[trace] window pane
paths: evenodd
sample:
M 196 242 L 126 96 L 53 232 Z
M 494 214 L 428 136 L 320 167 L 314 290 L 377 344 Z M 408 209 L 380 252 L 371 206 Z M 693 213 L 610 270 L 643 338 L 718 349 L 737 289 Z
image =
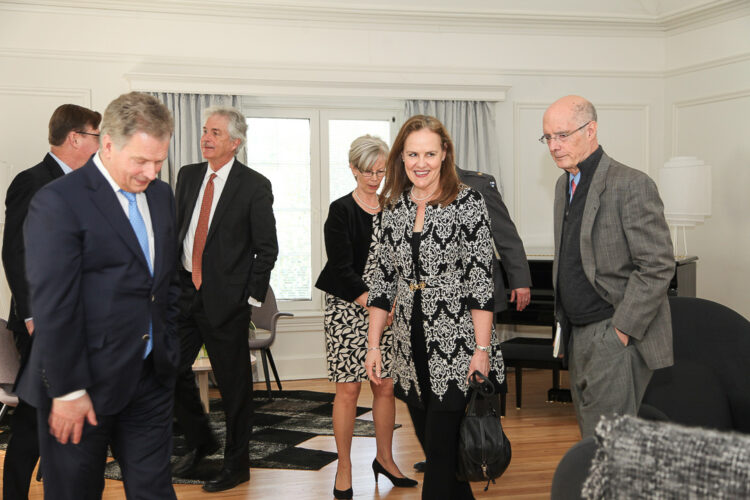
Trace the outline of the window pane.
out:
M 333 201 L 350 192 L 356 187 L 356 183 L 349 168 L 348 155 L 349 149 L 353 140 L 363 135 L 368 134 L 379 137 L 390 146 L 391 142 L 390 133 L 390 121 L 381 120 L 329 120 L 329 202 Z
M 247 146 L 249 166 L 263 174 L 271 181 L 274 195 L 274 212 L 279 245 L 279 257 L 272 273 L 271 284 L 278 299 L 291 300 L 311 300 L 311 262 L 310 135 L 310 124 L 308 119 L 267 118 L 248 118 Z

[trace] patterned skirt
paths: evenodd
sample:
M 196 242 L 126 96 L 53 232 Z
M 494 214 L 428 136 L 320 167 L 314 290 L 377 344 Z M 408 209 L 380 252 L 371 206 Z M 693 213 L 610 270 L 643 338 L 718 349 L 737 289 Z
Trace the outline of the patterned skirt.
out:
M 326 341 L 328 380 L 335 382 L 360 382 L 368 380 L 364 364 L 367 352 L 367 337 L 369 321 L 369 315 L 366 309 L 355 303 L 346 301 L 330 294 L 325 294 L 325 311 L 324 322 Z M 390 377 L 391 348 L 393 340 L 391 329 L 386 327 L 381 338 L 382 377 Z

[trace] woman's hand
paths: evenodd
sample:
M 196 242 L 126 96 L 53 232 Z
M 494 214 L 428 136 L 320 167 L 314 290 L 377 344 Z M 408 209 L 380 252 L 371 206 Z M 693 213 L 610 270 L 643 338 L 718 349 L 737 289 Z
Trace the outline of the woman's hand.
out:
M 382 382 L 381 377 L 382 360 L 380 349 L 373 349 L 368 351 L 365 361 L 365 366 L 369 380 L 378 386 Z
M 488 377 L 490 368 L 489 353 L 481 351 L 477 349 L 474 353 L 470 362 L 469 371 L 467 375 L 467 383 L 474 371 L 478 371 L 484 375 Z

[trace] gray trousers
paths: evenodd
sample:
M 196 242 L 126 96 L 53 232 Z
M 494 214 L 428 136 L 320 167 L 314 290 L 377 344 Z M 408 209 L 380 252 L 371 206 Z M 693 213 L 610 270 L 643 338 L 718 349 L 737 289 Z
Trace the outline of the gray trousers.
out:
M 623 345 L 616 333 L 610 318 L 583 326 L 573 326 L 569 343 L 569 371 L 571 382 L 571 393 L 582 437 L 592 436 L 600 417 L 614 413 L 636 415 L 642 399 L 653 372 L 647 365 L 631 341 L 628 346 Z

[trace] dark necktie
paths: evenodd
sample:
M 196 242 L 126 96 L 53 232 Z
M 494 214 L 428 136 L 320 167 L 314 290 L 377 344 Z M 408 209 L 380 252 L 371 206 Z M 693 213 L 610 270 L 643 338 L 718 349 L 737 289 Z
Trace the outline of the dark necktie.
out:
M 213 200 L 214 188 L 213 180 L 217 175 L 212 173 L 206 185 L 200 209 L 198 221 L 194 237 L 194 242 L 192 256 L 192 281 L 196 289 L 200 289 L 202 282 L 202 258 L 207 236 L 209 224 L 209 219 Z

